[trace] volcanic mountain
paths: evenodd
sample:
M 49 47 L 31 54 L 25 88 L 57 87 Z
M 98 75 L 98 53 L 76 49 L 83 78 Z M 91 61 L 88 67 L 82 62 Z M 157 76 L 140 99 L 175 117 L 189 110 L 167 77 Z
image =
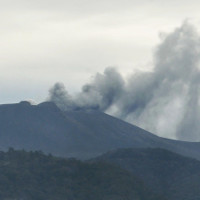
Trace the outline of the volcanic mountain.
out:
M 74 157 L 82 159 L 86 159 L 94 157 L 113 149 L 133 147 L 137 148 L 142 147 L 158 147 L 171 150 L 180 154 L 200 159 L 200 143 L 178 141 L 162 138 L 155 135 L 140 128 L 113 117 L 101 112 L 92 110 L 66 111 L 62 111 L 53 102 L 46 102 L 36 105 L 32 105 L 28 102 L 24 101 L 16 104 L 6 104 L 0 105 L 0 150 L 5 150 L 11 147 L 16 149 L 35 150 L 40 150 L 46 153 L 50 153 L 57 156 L 66 157 Z

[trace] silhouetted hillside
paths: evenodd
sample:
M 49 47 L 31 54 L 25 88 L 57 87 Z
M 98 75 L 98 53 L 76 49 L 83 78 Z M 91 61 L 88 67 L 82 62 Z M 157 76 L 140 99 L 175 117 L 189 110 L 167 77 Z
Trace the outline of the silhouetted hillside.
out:
M 141 181 L 120 168 L 112 165 L 99 162 L 93 163 L 88 163 L 70 159 L 69 160 L 57 158 L 50 156 L 46 156 L 40 152 L 32 152 L 28 153 L 24 151 L 15 151 L 11 149 L 6 153 L 0 151 L 0 199 L 4 200 L 78 200 L 131 200 L 135 199 L 140 200 L 164 200 L 163 198 L 156 196 L 141 183 Z
M 165 196 L 170 200 L 196 200 L 200 199 L 200 161 L 182 156 L 163 149 L 154 149 L 149 148 L 145 149 L 121 149 L 112 151 L 103 155 L 95 160 L 107 161 L 105 162 L 116 164 L 127 170 L 142 179 L 147 186 L 151 188 L 154 192 L 163 194 Z

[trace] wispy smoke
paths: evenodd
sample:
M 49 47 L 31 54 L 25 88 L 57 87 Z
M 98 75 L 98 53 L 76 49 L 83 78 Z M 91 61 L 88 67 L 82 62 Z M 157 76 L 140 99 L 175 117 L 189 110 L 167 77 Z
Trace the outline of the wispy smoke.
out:
M 200 140 L 200 111 L 199 106 L 200 100 L 199 95 L 200 73 L 199 69 L 200 49 L 200 37 L 193 26 L 186 22 L 183 25 L 165 37 L 157 48 L 154 58 L 154 68 L 152 72 L 138 72 L 134 74 L 126 80 L 113 68 L 107 68 L 102 75 L 97 73 L 94 79 L 91 83 L 84 85 L 81 92 L 73 97 L 69 95 L 62 84 L 58 83 L 51 89 L 49 99 L 57 104 L 61 108 L 65 110 L 74 109 L 95 109 L 109 113 L 127 121 L 137 125 L 161 136 L 195 141 Z

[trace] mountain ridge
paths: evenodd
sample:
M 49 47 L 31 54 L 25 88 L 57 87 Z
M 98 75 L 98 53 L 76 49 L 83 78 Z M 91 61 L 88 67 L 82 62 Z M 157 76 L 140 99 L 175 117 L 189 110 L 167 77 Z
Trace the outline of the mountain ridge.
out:
M 6 104 L 0 105 L 0 149 L 5 150 L 11 147 L 16 149 L 35 150 L 41 150 L 46 153 L 51 153 L 54 155 L 64 157 L 74 157 L 82 159 L 88 159 L 99 155 L 113 149 L 119 148 L 136 147 L 140 148 L 144 147 L 158 147 L 168 149 L 175 152 L 198 159 L 200 159 L 200 143 L 196 142 L 189 142 L 172 140 L 159 137 L 145 130 L 116 118 L 104 113 L 90 110 L 68 111 L 62 111 L 52 102 L 46 102 L 36 105 L 32 105 L 28 102 L 23 101 L 15 104 Z

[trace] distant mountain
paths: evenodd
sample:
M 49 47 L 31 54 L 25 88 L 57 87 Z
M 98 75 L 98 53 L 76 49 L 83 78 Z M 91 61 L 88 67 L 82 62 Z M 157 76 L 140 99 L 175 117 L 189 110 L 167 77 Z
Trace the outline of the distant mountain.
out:
M 146 149 L 124 149 L 114 150 L 107 153 L 93 160 L 102 161 L 109 163 L 116 164 L 142 179 L 147 186 L 151 188 L 153 192 L 160 193 L 164 195 L 168 200 L 200 200 L 200 161 L 190 158 L 185 157 L 167 150 L 161 149 L 154 149 L 148 148 Z
M 16 149 L 35 150 L 41 150 L 46 153 L 51 153 L 54 155 L 65 157 L 73 157 L 85 159 L 97 156 L 110 150 L 118 148 L 137 147 L 161 147 L 185 155 L 200 159 L 200 143 L 184 142 L 166 139 L 157 136 L 142 129 L 118 119 L 101 112 L 87 110 L 83 111 L 70 111 L 66 112 L 62 111 L 52 102 L 45 102 L 38 105 L 32 105 L 26 101 L 15 104 L 8 104 L 0 105 L 0 149 L 5 150 L 11 147 Z
M 72 159 L 69 160 L 56 158 L 51 156 L 46 156 L 39 152 L 35 152 L 15 151 L 11 149 L 6 153 L 0 151 L 0 199 L 3 200 L 134 200 L 164 200 L 164 198 L 154 194 L 137 178 L 126 171 L 116 166 L 100 162 L 90 163 L 83 162 Z

